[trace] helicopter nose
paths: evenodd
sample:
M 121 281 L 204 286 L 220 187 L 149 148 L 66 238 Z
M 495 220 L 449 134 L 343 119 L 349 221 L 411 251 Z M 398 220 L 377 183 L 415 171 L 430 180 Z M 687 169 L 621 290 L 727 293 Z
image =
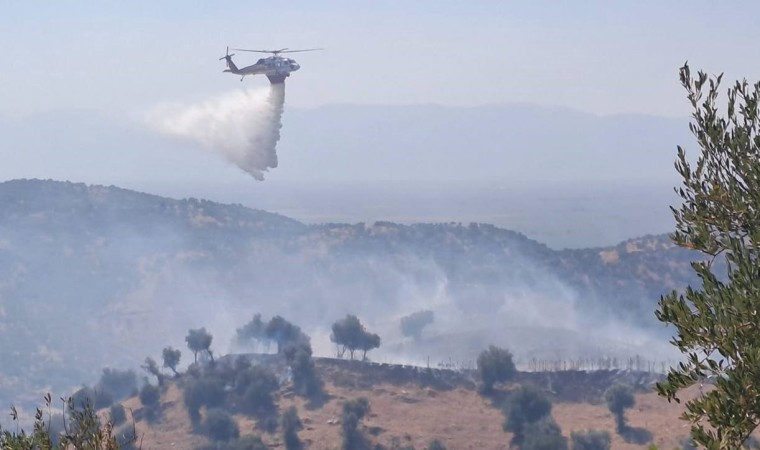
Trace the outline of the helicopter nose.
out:
M 296 71 L 300 69 L 300 65 L 299 64 L 294 62 L 295 63 L 291 63 L 291 71 Z

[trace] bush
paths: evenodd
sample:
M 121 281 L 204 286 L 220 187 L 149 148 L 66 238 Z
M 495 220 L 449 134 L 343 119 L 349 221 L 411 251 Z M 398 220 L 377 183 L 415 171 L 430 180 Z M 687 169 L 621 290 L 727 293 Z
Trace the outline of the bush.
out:
M 428 450 L 446 450 L 445 446 L 441 441 L 437 439 L 433 439 L 428 445 Z
M 513 378 L 516 372 L 512 354 L 507 350 L 491 345 L 488 349 L 481 352 L 477 359 L 477 369 L 482 382 L 482 392 L 486 394 L 491 393 L 496 382 L 502 382 Z
M 248 413 L 268 414 L 274 412 L 276 408 L 273 396 L 274 392 L 280 387 L 276 376 L 272 370 L 263 366 L 258 365 L 242 371 L 237 376 L 235 382 L 235 390 L 239 395 L 242 394 L 241 400 L 241 408 Z
M 283 433 L 283 439 L 285 444 L 286 450 L 300 450 L 303 446 L 298 434 L 298 432 L 304 427 L 298 415 L 297 410 L 294 406 L 290 406 L 283 414 L 281 418 L 281 426 Z
M 225 399 L 224 383 L 221 379 L 211 376 L 206 376 L 190 382 L 185 385 L 184 392 L 184 401 L 191 419 L 196 424 L 200 418 L 199 411 L 202 406 L 211 407 L 223 406 Z
M 115 401 L 123 400 L 131 396 L 137 388 L 137 378 L 135 372 L 131 370 L 120 370 L 108 368 L 104 368 L 101 375 L 100 379 L 96 385 L 95 390 L 101 393 L 107 393 Z
M 579 432 L 572 432 L 571 435 L 572 446 L 573 450 L 609 450 L 611 447 L 611 437 L 609 433 L 605 431 L 589 430 Z
M 631 387 L 627 385 L 617 383 L 608 389 L 607 390 L 604 396 L 609 409 L 613 414 L 615 416 L 618 433 L 621 433 L 625 431 L 627 427 L 624 414 L 626 409 L 633 407 L 635 403 L 635 398 Z
M 223 410 L 215 408 L 208 411 L 204 423 L 204 429 L 206 436 L 215 441 L 230 441 L 239 437 L 239 429 L 237 424 L 229 413 Z
M 122 424 L 126 421 L 126 412 L 124 407 L 120 404 L 116 404 L 111 406 L 110 411 L 109 409 L 111 423 L 114 427 L 118 426 Z
M 145 384 L 141 390 L 140 389 L 139 397 L 143 405 L 150 407 L 154 406 L 158 404 L 160 399 L 160 392 L 159 388 L 153 385 L 149 384 Z
M 101 392 L 86 386 L 84 386 L 71 396 L 72 406 L 75 410 L 81 411 L 88 406 L 91 406 L 97 410 L 111 406 L 113 403 L 113 398 L 109 392 Z
M 363 418 L 370 410 L 369 401 L 363 397 L 353 400 L 348 400 L 343 403 L 343 408 L 341 420 L 341 424 L 343 437 L 343 450 L 355 450 L 364 448 L 368 445 L 365 438 L 357 428 Z
M 551 402 L 544 392 L 533 386 L 529 385 L 525 385 L 513 392 L 507 402 L 505 414 L 506 418 L 503 427 L 505 431 L 513 433 L 512 444 L 519 447 L 523 442 L 527 434 L 526 430 L 528 426 L 540 421 L 550 415 L 552 405 Z
M 524 430 L 525 436 L 524 441 L 520 450 L 568 450 L 567 440 L 562 434 L 560 427 L 556 423 L 549 415 L 540 420 L 527 425 Z
M 114 437 L 119 446 L 117 447 L 121 450 L 131 450 L 136 448 L 135 445 L 138 439 L 135 428 L 133 424 L 126 424 L 114 431 Z

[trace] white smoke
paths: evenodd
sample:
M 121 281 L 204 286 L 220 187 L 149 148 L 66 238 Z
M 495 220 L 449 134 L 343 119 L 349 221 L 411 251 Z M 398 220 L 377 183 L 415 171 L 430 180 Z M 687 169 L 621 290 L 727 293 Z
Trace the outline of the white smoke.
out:
M 276 145 L 280 137 L 281 119 L 284 108 L 284 83 L 270 85 L 269 89 L 249 89 L 225 94 L 194 105 L 162 105 L 148 114 L 148 121 L 153 128 L 167 135 L 192 141 L 203 147 L 222 154 L 231 162 L 258 180 L 263 180 L 263 173 L 278 166 Z

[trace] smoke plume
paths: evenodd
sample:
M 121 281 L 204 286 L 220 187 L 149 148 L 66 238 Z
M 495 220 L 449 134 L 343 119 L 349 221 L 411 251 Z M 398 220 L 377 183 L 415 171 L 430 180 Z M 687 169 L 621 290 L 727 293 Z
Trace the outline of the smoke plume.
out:
M 280 137 L 281 119 L 284 108 L 284 84 L 273 84 L 267 89 L 249 89 L 225 94 L 194 105 L 168 105 L 160 107 L 150 113 L 148 119 L 152 127 L 164 134 L 191 141 L 203 147 L 222 154 L 231 162 L 258 180 L 263 180 L 263 173 L 277 166 L 276 145 Z

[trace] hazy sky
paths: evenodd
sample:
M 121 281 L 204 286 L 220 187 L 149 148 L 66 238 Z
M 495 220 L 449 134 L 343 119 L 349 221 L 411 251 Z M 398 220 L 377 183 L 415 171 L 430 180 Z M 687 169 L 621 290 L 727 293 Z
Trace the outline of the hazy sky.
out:
M 302 69 L 289 80 L 287 101 L 290 106 L 309 107 L 333 103 L 478 105 L 487 103 L 518 102 L 565 106 L 594 113 L 634 112 L 676 116 L 689 113 L 677 80 L 677 69 L 687 58 L 695 68 L 726 73 L 726 78 L 760 79 L 760 60 L 757 56 L 757 44 L 760 40 L 760 1 L 590 1 L 378 1 L 280 2 L 237 1 L 213 2 L 183 1 L 0 1 L 0 46 L 3 61 L 0 73 L 0 114 L 15 115 L 66 108 L 141 110 L 159 101 L 193 101 L 240 85 L 236 77 L 221 73 L 225 46 L 254 48 L 325 47 L 323 52 L 297 55 Z M 256 55 L 239 53 L 236 59 L 240 64 L 255 60 Z M 261 78 L 244 82 L 265 85 L 267 80 Z

